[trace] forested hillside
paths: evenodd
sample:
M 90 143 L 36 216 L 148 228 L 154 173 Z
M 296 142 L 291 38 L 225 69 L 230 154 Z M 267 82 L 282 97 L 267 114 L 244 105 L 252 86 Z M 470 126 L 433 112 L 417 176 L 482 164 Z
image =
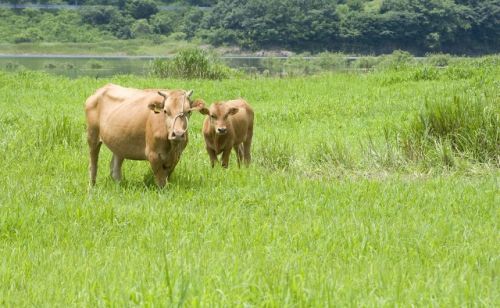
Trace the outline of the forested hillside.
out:
M 248 50 L 271 49 L 287 49 L 295 51 L 335 51 L 378 54 L 390 52 L 396 49 L 408 50 L 416 54 L 424 54 L 428 52 L 443 52 L 459 54 L 473 54 L 496 53 L 500 51 L 500 0 L 307 0 L 187 0 L 183 1 L 125 0 L 62 0 L 36 2 L 76 5 L 70 9 L 53 10 L 28 8 L 20 9 L 0 8 L 0 41 L 13 43 L 30 42 L 97 42 L 102 40 L 119 39 L 148 38 L 154 41 L 164 36 L 172 36 L 178 39 L 194 39 L 214 45 L 234 45 Z M 10 4 L 20 4 L 29 2 L 10 0 Z

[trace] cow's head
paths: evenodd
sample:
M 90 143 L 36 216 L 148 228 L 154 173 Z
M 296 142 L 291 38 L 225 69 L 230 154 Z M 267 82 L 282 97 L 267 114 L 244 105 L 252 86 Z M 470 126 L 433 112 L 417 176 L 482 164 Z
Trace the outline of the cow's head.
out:
M 168 133 L 168 139 L 174 141 L 181 141 L 186 140 L 189 118 L 193 109 L 197 109 L 192 106 L 195 102 L 194 103 L 190 100 L 193 90 L 188 91 L 180 90 L 174 90 L 170 91 L 158 91 L 159 99 L 149 104 L 148 107 L 155 113 L 164 113 L 165 117 L 165 122 Z
M 234 107 L 230 107 L 225 104 L 219 102 L 211 105 L 210 108 L 202 107 L 199 108 L 200 113 L 204 114 L 209 116 L 210 121 L 210 125 L 217 135 L 225 135 L 228 130 L 228 126 L 230 126 L 230 122 L 228 120 L 229 117 L 237 113 L 239 109 Z

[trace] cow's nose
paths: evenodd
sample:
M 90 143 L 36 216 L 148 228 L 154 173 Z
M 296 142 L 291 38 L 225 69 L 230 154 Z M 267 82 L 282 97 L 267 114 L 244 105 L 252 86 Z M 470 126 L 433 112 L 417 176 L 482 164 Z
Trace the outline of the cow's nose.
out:
M 220 127 L 222 128 L 217 128 L 217 133 L 221 134 L 225 134 L 227 131 L 227 129 L 225 128 Z
M 185 135 L 185 131 L 179 130 L 174 130 L 171 135 L 171 139 L 180 140 L 184 139 Z

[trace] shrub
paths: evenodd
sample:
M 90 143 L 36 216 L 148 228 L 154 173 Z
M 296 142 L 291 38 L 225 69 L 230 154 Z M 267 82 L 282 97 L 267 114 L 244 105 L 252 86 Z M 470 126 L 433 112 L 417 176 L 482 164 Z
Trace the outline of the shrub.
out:
M 115 19 L 122 14 L 120 12 L 117 8 L 110 6 L 82 6 L 81 13 L 81 17 L 83 22 L 88 24 L 95 25 L 105 25 L 111 23 L 113 19 Z
M 172 40 L 177 41 L 185 40 L 187 37 L 187 35 L 183 32 L 173 32 L 167 37 Z
M 54 69 L 58 66 L 56 64 L 51 62 L 46 62 L 48 63 L 45 63 L 43 67 L 46 69 Z
M 425 59 L 425 63 L 433 66 L 442 67 L 448 66 L 452 57 L 448 54 L 427 54 Z
M 294 56 L 287 58 L 284 64 L 284 71 L 287 75 L 291 76 L 295 76 L 310 75 L 319 72 L 320 70 L 310 59 L 306 59 L 303 54 L 299 56 Z
M 317 55 L 312 62 L 317 66 L 318 66 L 321 71 L 328 71 L 341 70 L 346 69 L 349 65 L 348 61 L 345 55 L 341 53 L 334 53 L 324 52 Z
M 392 54 L 388 55 L 382 56 L 381 61 L 377 66 L 377 68 L 384 69 L 390 69 L 397 70 L 406 68 L 411 65 L 415 64 L 415 60 L 413 56 L 408 52 L 400 50 L 395 50 Z
M 15 62 L 8 62 L 5 64 L 5 68 L 8 70 L 15 70 L 20 68 L 22 66 L 19 63 Z
M 15 35 L 13 39 L 15 43 L 25 43 L 42 41 L 43 37 L 42 33 L 39 29 L 35 28 L 28 28 L 20 33 L 16 35 Z
M 87 64 L 88 67 L 92 69 L 99 69 L 103 68 L 103 63 L 99 61 L 95 60 L 90 60 Z
M 131 28 L 132 34 L 132 36 L 136 38 L 145 36 L 149 35 L 153 33 L 153 27 L 149 24 L 147 20 L 143 19 L 141 19 L 134 21 Z
M 151 25 L 153 26 L 154 30 L 155 33 L 160 34 L 167 35 L 173 32 L 176 27 L 176 14 L 170 11 L 163 11 L 154 15 L 150 20 Z
M 217 80 L 228 78 L 232 71 L 229 67 L 219 62 L 213 55 L 209 55 L 206 51 L 199 49 L 186 49 L 181 51 L 172 59 L 157 59 L 151 62 L 150 74 L 157 77 L 166 78 L 173 77 L 171 78 L 194 79 L 219 79 Z
M 354 61 L 352 65 L 354 68 L 367 70 L 371 69 L 375 67 L 380 63 L 381 59 L 380 57 L 360 57 Z

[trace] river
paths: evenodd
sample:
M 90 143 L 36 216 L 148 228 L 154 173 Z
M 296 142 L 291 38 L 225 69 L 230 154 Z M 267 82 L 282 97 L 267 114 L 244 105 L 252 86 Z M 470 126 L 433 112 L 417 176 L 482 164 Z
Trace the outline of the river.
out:
M 147 56 L 85 56 L 63 55 L 0 55 L 0 70 L 11 71 L 15 71 L 25 69 L 43 71 L 59 75 L 75 78 L 80 76 L 105 77 L 121 74 L 130 74 L 143 76 L 147 76 L 150 70 L 150 66 L 155 57 Z M 269 65 L 269 61 L 262 57 L 224 57 L 220 59 L 230 67 L 243 70 L 247 72 L 261 72 L 266 69 L 266 65 Z M 283 62 L 285 58 L 274 58 L 274 64 Z

